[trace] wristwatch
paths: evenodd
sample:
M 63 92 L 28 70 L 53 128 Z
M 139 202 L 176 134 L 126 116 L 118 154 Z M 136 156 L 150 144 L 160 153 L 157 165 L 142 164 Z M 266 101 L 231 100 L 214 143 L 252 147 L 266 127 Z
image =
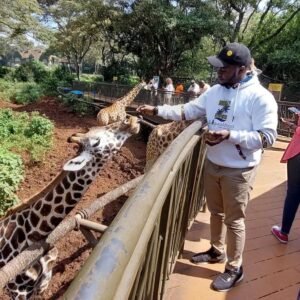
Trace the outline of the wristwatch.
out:
M 156 105 L 153 110 L 153 114 L 154 116 L 158 114 L 158 108 Z

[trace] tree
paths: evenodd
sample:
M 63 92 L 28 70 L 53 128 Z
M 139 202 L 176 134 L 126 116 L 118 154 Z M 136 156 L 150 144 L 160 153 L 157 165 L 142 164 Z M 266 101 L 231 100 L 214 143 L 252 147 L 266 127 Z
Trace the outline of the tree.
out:
M 298 0 L 290 1 L 275 1 L 269 0 L 263 13 L 260 14 L 258 23 L 256 27 L 255 33 L 253 32 L 249 43 L 249 47 L 253 50 L 257 49 L 267 42 L 271 41 L 281 33 L 285 28 L 298 14 L 299 17 L 300 8 L 300 4 Z
M 41 12 L 39 5 L 36 0 L 16 0 L 12 1 L 8 0 L 2 0 L 0 8 L 0 32 L 5 35 L 8 35 L 14 37 L 36 29 L 38 27 L 40 27 L 38 17 Z
M 289 22 L 291 22 L 300 11 L 300 5 L 299 0 L 269 0 L 265 1 L 261 0 L 221 0 L 216 2 L 218 9 L 223 12 L 223 16 L 228 22 L 231 27 L 231 33 L 228 38 L 230 42 L 237 41 L 246 43 L 250 49 L 254 50 L 258 48 L 263 44 L 271 40 L 279 34 L 286 27 Z
M 80 0 L 76 1 L 60 0 L 54 5 L 50 7 L 48 12 L 52 19 L 52 21 L 56 23 L 57 29 L 54 34 L 55 38 L 54 45 L 67 58 L 70 63 L 74 64 L 78 80 L 79 78 L 83 60 L 85 56 L 90 49 L 91 45 L 98 40 L 101 27 L 104 25 L 109 16 L 110 8 L 101 1 L 91 0 Z
M 139 67 L 142 73 L 149 77 L 154 74 L 158 74 L 162 76 L 168 76 L 176 72 L 185 59 L 185 54 L 196 49 L 199 45 L 203 37 L 213 35 L 218 38 L 225 34 L 227 26 L 218 15 L 218 13 L 211 4 L 205 1 L 195 1 L 191 0 L 181 1 L 164 1 L 156 0 L 149 1 L 146 0 L 142 1 L 134 1 L 130 8 L 127 6 L 124 10 L 124 14 L 118 18 L 111 29 L 115 38 L 118 42 L 119 49 L 126 49 L 126 52 L 131 53 L 139 58 Z
M 281 33 L 272 39 L 272 41 L 268 41 L 261 46 L 257 55 L 257 59 L 260 64 L 264 70 L 264 73 L 267 74 L 274 79 L 282 81 L 288 83 L 292 86 L 299 86 L 300 78 L 299 70 L 300 66 L 300 42 L 299 38 L 300 34 L 300 14 L 299 14 L 291 21 L 290 21 Z

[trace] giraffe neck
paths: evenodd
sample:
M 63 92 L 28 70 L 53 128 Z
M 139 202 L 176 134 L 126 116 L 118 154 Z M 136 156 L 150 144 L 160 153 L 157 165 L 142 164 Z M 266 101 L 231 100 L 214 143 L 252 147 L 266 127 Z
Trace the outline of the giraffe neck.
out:
M 81 198 L 100 170 L 103 164 L 101 158 L 96 158 L 87 164 L 86 167 L 76 172 L 64 172 L 64 176 L 61 177 L 61 181 L 56 184 L 53 189 L 49 191 L 46 195 L 32 203 L 21 211 L 18 211 L 0 221 L 0 251 L 2 258 L 0 255 L 0 267 L 1 267 L 26 248 L 31 244 L 45 238 L 63 219 L 72 209 Z
M 126 106 L 130 105 L 142 88 L 143 88 L 144 84 L 142 83 L 141 83 L 137 85 L 131 90 L 123 97 L 118 101 L 125 106 Z
M 105 162 L 113 156 L 121 147 L 128 137 L 139 131 L 139 126 L 136 117 L 132 117 L 126 122 L 121 122 L 104 127 L 96 127 L 83 135 L 74 136 L 73 141 L 85 146 L 84 151 L 78 156 L 68 161 L 64 166 L 64 170 L 69 170 L 61 173 L 51 185 L 52 189 L 49 186 L 40 193 L 29 200 L 29 203 L 15 210 L 9 215 L 0 220 L 0 269 L 23 250 L 33 243 L 45 238 L 64 218 L 67 213 L 75 206 L 99 172 Z M 51 277 L 51 273 L 52 267 L 48 264 L 56 259 L 55 253 L 48 259 L 44 256 L 6 285 L 14 299 L 27 299 L 34 293 L 43 291 L 47 286 Z

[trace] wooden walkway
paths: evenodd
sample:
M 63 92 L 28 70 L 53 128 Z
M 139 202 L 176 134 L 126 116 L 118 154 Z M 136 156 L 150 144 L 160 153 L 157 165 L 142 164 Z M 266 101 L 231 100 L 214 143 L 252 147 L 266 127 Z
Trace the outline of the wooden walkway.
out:
M 280 224 L 286 188 L 286 164 L 278 163 L 288 142 L 277 141 L 273 148 L 265 152 L 262 164 L 260 166 L 252 194 L 252 199 L 248 206 L 246 222 L 247 237 L 243 263 L 245 275 L 243 282 L 228 292 L 216 292 L 210 289 L 210 284 L 217 274 L 224 271 L 224 264 L 213 264 L 195 265 L 189 262 L 189 258 L 195 253 L 206 250 L 210 247 L 209 242 L 209 213 L 199 213 L 186 239 L 183 258 L 178 260 L 173 273 L 167 283 L 164 300 L 192 300 L 196 299 L 207 300 L 252 300 L 256 299 L 271 300 L 296 300 L 300 285 L 300 211 L 298 211 L 287 245 L 281 244 L 270 234 L 271 225 Z

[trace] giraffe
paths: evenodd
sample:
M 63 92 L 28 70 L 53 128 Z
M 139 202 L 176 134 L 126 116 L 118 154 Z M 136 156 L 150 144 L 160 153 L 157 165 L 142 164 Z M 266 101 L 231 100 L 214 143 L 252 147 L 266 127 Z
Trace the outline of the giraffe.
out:
M 183 120 L 181 121 L 175 121 L 168 123 L 159 125 L 154 128 L 149 136 L 146 149 L 146 162 L 145 171 L 149 170 L 156 160 L 179 134 L 194 121 Z
M 27 202 L 12 209 L 0 220 L 0 268 L 32 244 L 38 241 L 45 239 L 72 209 L 80 199 L 101 169 L 104 163 L 116 153 L 130 136 L 139 132 L 140 128 L 137 117 L 131 117 L 121 122 L 117 122 L 106 126 L 92 128 L 85 134 L 76 134 L 70 138 L 70 142 L 75 142 L 83 148 L 80 154 L 67 162 L 63 167 L 62 171 L 47 187 L 33 197 Z M 53 248 L 43 257 L 39 260 L 35 262 L 6 286 L 13 299 L 28 299 L 32 296 L 42 292 L 46 289 L 51 278 L 51 264 L 53 264 L 57 256 L 57 252 Z
M 124 120 L 126 117 L 126 106 L 128 106 L 134 99 L 140 91 L 140 90 L 146 86 L 146 82 L 142 82 L 138 84 L 124 96 L 118 99 L 111 105 L 105 108 L 101 109 L 97 115 L 97 119 L 99 126 L 104 126 L 115 122 Z

